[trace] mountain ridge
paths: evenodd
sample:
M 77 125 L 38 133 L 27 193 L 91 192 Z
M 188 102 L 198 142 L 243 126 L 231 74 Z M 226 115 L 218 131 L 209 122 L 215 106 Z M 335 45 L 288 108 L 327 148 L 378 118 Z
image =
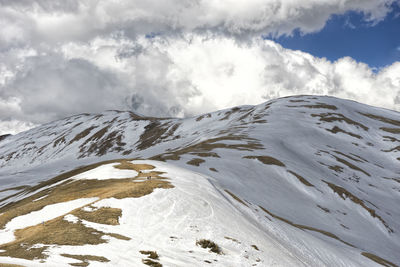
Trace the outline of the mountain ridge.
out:
M 171 118 L 144 118 L 130 112 L 108 111 L 101 114 L 81 114 L 46 124 L 23 133 L 8 137 L 0 143 L 0 208 L 30 195 L 25 190 L 64 172 L 80 166 L 107 160 L 126 158 L 147 160 L 156 166 L 155 160 L 203 175 L 224 198 L 232 202 L 246 219 L 260 227 L 262 231 L 311 266 L 330 265 L 329 255 L 316 249 L 316 243 L 331 249 L 332 245 L 339 248 L 332 256 L 340 265 L 371 266 L 377 263 L 387 266 L 396 266 L 400 264 L 396 251 L 400 251 L 400 214 L 396 208 L 400 199 L 399 174 L 400 116 L 398 112 L 368 106 L 353 101 L 321 96 L 294 96 L 274 100 L 255 106 L 241 106 L 183 119 Z M 1 190 L 26 186 L 22 190 Z M 361 257 L 355 257 L 354 251 Z

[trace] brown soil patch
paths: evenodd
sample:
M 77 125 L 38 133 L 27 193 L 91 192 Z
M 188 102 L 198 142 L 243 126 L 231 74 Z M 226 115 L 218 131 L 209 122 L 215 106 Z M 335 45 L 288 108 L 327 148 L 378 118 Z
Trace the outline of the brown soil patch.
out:
M 139 252 L 144 255 L 148 255 L 147 257 L 151 259 L 153 259 L 158 260 L 159 258 L 159 256 L 157 252 L 155 251 L 144 251 L 143 250 L 139 251 Z
M 377 263 L 383 265 L 381 266 L 392 267 L 399 267 L 399 266 L 391 262 L 373 254 L 372 253 L 362 252 L 361 255 L 370 259 Z
M 220 247 L 214 242 L 210 240 L 205 239 L 201 239 L 201 240 L 196 241 L 196 245 L 200 246 L 205 249 L 209 248 L 211 253 L 212 252 L 218 254 L 222 254 L 222 251 Z
M 344 122 L 348 124 L 353 125 L 357 127 L 361 128 L 366 131 L 368 131 L 369 128 L 364 125 L 349 118 L 348 118 L 342 114 L 338 113 L 322 113 L 320 114 L 311 114 L 312 117 L 319 117 L 320 119 L 319 118 L 320 121 L 329 122 L 336 122 L 334 121 Z
M 251 159 L 256 159 L 264 164 L 269 165 L 275 165 L 283 167 L 285 167 L 285 164 L 278 160 L 272 157 L 268 156 L 245 156 L 242 158 Z
M 178 148 L 174 150 L 170 150 L 165 153 L 157 155 L 149 159 L 152 159 L 164 161 L 169 160 L 179 160 L 181 155 L 187 154 L 208 153 L 215 149 L 232 149 L 242 151 L 252 151 L 263 148 L 263 145 L 256 139 L 243 135 L 228 135 L 220 137 L 214 138 L 203 141 L 199 143 L 182 148 Z M 228 144 L 220 143 L 224 141 L 241 141 L 237 144 Z
M 154 261 L 150 259 L 142 259 L 143 264 L 148 265 L 154 267 L 162 267 L 162 264 L 158 262 Z
M 400 126 L 400 121 L 392 119 L 391 119 L 377 115 L 365 113 L 358 112 L 362 115 L 368 117 L 372 119 L 378 120 L 383 122 L 397 126 Z
M 226 192 L 233 198 L 240 203 L 246 206 L 247 208 L 248 206 L 248 205 L 238 197 L 234 194 L 228 190 L 227 189 L 223 190 Z
M 363 173 L 368 176 L 372 176 L 369 173 L 356 166 L 349 162 L 343 159 L 333 155 L 334 158 L 339 162 L 347 166 L 352 169 Z
M 303 177 L 296 173 L 290 170 L 287 170 L 287 172 L 288 172 L 295 176 L 299 181 L 305 185 L 310 187 L 314 187 L 314 185 L 309 182 Z
M 218 172 L 218 170 L 214 168 L 210 168 L 208 169 L 214 172 Z
M 89 135 L 92 130 L 98 127 L 96 126 L 92 126 L 88 128 L 77 134 L 69 143 L 69 145 L 84 138 L 88 135 Z
M 395 134 L 400 134 L 400 128 L 393 128 L 381 127 L 380 129 L 386 132 L 392 133 Z
M 290 106 L 286 106 L 289 107 L 303 107 L 313 109 L 322 109 L 337 110 L 337 107 L 333 105 L 323 104 L 325 103 L 316 103 L 318 104 L 310 105 L 306 105 Z M 304 101 L 299 101 L 302 102 Z M 293 102 L 292 100 L 291 102 Z
M 393 233 L 393 231 L 389 226 L 383 219 L 383 218 L 378 215 L 374 209 L 370 208 L 365 204 L 363 200 L 360 199 L 342 187 L 336 185 L 332 183 L 327 182 L 323 180 L 321 180 L 325 183 L 337 194 L 344 200 L 348 198 L 353 202 L 359 205 L 365 209 L 372 217 L 379 219 L 386 228 L 387 229 L 389 233 Z
M 100 208 L 93 211 L 86 211 L 82 209 L 77 210 L 72 213 L 71 214 L 81 219 L 88 221 L 102 224 L 115 225 L 119 225 L 119 218 L 122 214 L 122 210 L 117 208 L 103 207 Z
M 200 164 L 205 162 L 205 160 L 199 158 L 195 158 L 185 163 L 196 166 L 199 166 Z
M 137 144 L 136 148 L 140 150 L 143 150 L 148 148 L 154 145 L 171 136 L 173 136 L 174 133 L 180 125 L 179 123 L 177 124 L 173 124 L 172 122 L 168 122 L 161 124 L 160 122 L 156 121 L 151 121 L 146 127 L 145 125 L 145 130 L 140 137 L 139 141 L 135 144 Z
M 259 206 L 261 209 L 272 217 L 276 219 L 280 220 L 290 225 L 303 230 L 307 230 L 317 232 L 332 238 L 337 240 L 349 246 L 354 247 L 353 245 L 345 241 L 344 241 L 334 234 L 329 232 L 312 227 L 304 225 L 294 223 L 282 217 L 280 217 L 272 213 L 261 206 Z
M 340 128 L 336 126 L 335 126 L 331 129 L 326 129 L 326 130 L 335 134 L 339 132 L 343 133 L 356 138 L 361 139 L 363 138 L 359 135 L 343 130 Z
M 4 227 L 13 218 L 39 210 L 48 205 L 82 198 L 97 197 L 101 199 L 114 197 L 118 199 L 130 197 L 140 197 L 152 193 L 155 188 L 170 188 L 174 187 L 163 177 L 159 177 L 160 172 L 151 172 L 152 179 L 148 180 L 140 181 L 135 180 L 148 173 L 140 173 L 135 178 L 119 179 L 95 180 L 72 180 L 67 178 L 107 163 L 116 162 L 120 162 L 120 168 L 133 168 L 137 170 L 151 169 L 155 167 L 148 165 L 129 165 L 126 161 L 118 160 L 105 162 L 98 164 L 89 165 L 56 177 L 46 182 L 41 183 L 42 186 L 50 185 L 61 180 L 61 184 L 41 191 L 17 202 L 4 206 L 0 210 L 3 214 L 0 217 L 0 227 Z M 47 257 L 42 253 L 47 247 L 29 249 L 29 247 L 35 244 L 81 245 L 88 244 L 97 244 L 107 242 L 101 238 L 105 233 L 86 227 L 79 222 L 73 223 L 63 220 L 63 216 L 44 223 L 15 231 L 16 240 L 10 243 L 6 244 L 0 246 L 5 252 L 0 253 L 1 256 L 7 256 L 30 259 Z M 70 212 L 79 218 L 98 223 L 109 224 L 113 225 L 118 224 L 118 219 L 121 214 L 121 210 L 110 208 L 101 208 L 92 212 L 86 212 L 80 209 Z M 117 234 L 106 234 L 119 239 L 129 240 L 129 238 Z M 46 195 L 48 197 L 35 201 L 32 201 Z
M 0 267 L 25 267 L 21 265 L 12 264 L 0 263 Z
M 251 245 L 251 248 L 252 246 L 255 250 L 259 251 L 259 248 L 255 245 Z
M 74 266 L 88 266 L 90 261 L 107 262 L 109 262 L 110 261 L 106 258 L 101 256 L 87 255 L 79 255 L 65 254 L 61 254 L 61 256 L 70 258 L 82 261 L 82 263 L 73 263 L 69 265 Z

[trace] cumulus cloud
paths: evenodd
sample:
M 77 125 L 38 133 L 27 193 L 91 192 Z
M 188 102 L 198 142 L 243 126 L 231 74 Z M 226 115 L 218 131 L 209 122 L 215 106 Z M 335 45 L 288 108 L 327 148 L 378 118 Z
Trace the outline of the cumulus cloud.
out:
M 95 0 L 79 1 L 33 0 L 0 1 L 0 133 L 15 132 L 46 122 L 73 114 L 85 112 L 100 112 L 107 109 L 131 110 L 146 115 L 184 117 L 242 104 L 257 104 L 272 98 L 296 94 L 327 94 L 400 110 L 400 66 L 399 62 L 375 72 L 365 64 L 346 57 L 333 62 L 298 51 L 288 50 L 271 41 L 264 40 L 259 36 L 290 34 L 297 28 L 304 34 L 321 30 L 331 15 L 344 13 L 351 10 L 362 13 L 366 21 L 376 23 L 383 19 L 389 11 L 393 0 L 339 0 L 323 1 L 317 0 L 299 1 L 259 0 L 242 1 L 228 0 L 223 2 L 210 0 L 196 1 L 169 0 L 165 1 L 133 1 L 123 0 L 116 2 Z

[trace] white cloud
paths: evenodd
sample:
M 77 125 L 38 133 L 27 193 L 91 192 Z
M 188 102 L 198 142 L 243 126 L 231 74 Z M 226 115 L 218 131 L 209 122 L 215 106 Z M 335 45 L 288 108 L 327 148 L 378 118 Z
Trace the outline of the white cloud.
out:
M 184 1 L 180 0 L 150 1 L 123 0 L 116 2 L 95 0 L 79 1 L 33 0 L 0 1 L 0 123 L 0 132 L 12 131 L 12 127 L 20 129 L 81 112 L 98 112 L 108 109 L 130 109 L 143 114 L 157 116 L 188 116 L 236 105 L 255 104 L 277 97 L 296 94 L 327 94 L 394 109 L 400 110 L 400 62 L 374 72 L 366 65 L 345 57 L 334 63 L 302 52 L 285 49 L 271 41 L 261 40 L 260 34 L 289 34 L 295 29 L 307 33 L 320 30 L 332 14 L 342 14 L 350 10 L 364 13 L 364 19 L 374 23 L 384 18 L 393 0 L 323 0 L 293 1 L 266 0 Z

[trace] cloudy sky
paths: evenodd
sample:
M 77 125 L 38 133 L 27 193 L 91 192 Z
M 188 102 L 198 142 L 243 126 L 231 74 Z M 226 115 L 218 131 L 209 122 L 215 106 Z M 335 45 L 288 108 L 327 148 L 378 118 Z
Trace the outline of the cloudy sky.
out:
M 129 110 L 145 115 L 185 117 L 238 105 L 260 103 L 276 97 L 300 94 L 331 95 L 400 111 L 400 0 L 394 0 L 139 0 L 0 0 L 0 134 L 18 132 L 49 121 L 84 112 L 100 112 L 108 109 Z

